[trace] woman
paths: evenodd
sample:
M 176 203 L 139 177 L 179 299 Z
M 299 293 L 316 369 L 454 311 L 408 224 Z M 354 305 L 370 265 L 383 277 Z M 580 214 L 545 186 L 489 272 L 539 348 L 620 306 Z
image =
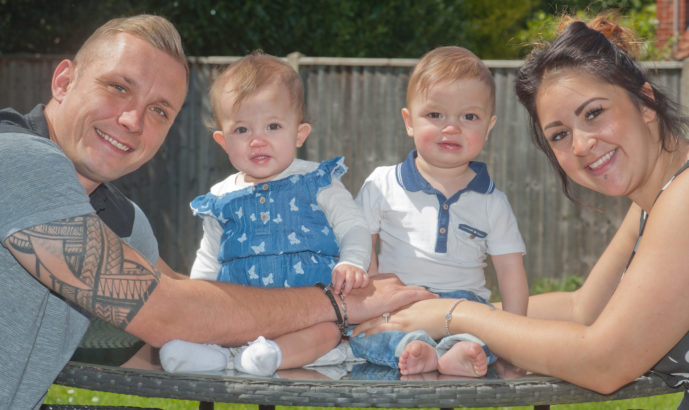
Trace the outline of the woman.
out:
M 689 194 L 689 172 L 682 172 L 689 156 L 689 144 L 682 134 L 687 123 L 673 103 L 653 85 L 630 54 L 633 44 L 631 33 L 605 16 L 587 25 L 580 21 L 571 23 L 552 43 L 533 52 L 520 70 L 516 86 L 518 98 L 529 112 L 537 145 L 545 152 L 562 178 L 567 196 L 570 181 L 610 196 L 627 196 L 633 202 L 618 231 L 580 289 L 572 293 L 558 292 L 534 296 L 529 299 L 528 316 L 522 317 L 475 303 L 441 299 L 424 301 L 391 315 L 385 320 L 378 318 L 360 325 L 355 331 L 369 334 L 393 328 L 405 330 L 420 328 L 437 338 L 448 333 L 470 332 L 483 340 L 499 356 L 524 369 L 557 377 L 601 393 L 611 393 L 651 369 L 666 375 L 666 381 L 675 385 L 686 379 L 669 375 L 678 372 L 689 373 L 689 363 L 686 358 L 689 347 L 689 212 L 685 211 Z M 422 361 L 422 352 L 410 352 L 412 357 Z

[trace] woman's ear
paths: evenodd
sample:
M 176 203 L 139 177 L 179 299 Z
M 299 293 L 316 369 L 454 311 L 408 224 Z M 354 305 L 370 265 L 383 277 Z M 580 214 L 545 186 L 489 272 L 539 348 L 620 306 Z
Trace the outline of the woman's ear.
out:
M 59 102 L 63 100 L 69 89 L 71 84 L 76 80 L 76 69 L 75 65 L 71 60 L 65 59 L 60 62 L 54 71 L 51 83 L 51 89 L 53 98 Z
M 657 114 L 655 110 L 642 103 L 641 108 L 641 113 L 645 123 L 649 123 L 655 120 L 657 116 Z M 651 85 L 646 81 L 642 86 L 642 92 L 651 100 L 655 101 L 654 93 Z

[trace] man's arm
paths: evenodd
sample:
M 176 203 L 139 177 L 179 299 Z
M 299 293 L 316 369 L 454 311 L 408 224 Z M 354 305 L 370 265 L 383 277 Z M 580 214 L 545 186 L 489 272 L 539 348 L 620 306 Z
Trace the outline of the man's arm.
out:
M 15 233 L 7 238 L 4 244 L 27 271 L 49 288 L 71 302 L 155 346 L 159 346 L 172 339 L 182 339 L 195 342 L 229 345 L 243 344 L 261 335 L 272 337 L 290 332 L 324 321 L 334 321 L 336 316 L 328 299 L 318 288 L 284 289 L 259 289 L 218 282 L 175 280 L 163 275 L 104 225 L 95 213 L 34 226 Z M 346 302 L 351 321 L 360 321 L 429 296 L 422 288 L 404 287 L 398 280 L 388 278 L 349 295 Z
M 157 264 L 156 262 L 155 268 L 163 274 L 173 279 L 189 279 L 189 277 L 175 271 L 161 258 L 159 258 Z

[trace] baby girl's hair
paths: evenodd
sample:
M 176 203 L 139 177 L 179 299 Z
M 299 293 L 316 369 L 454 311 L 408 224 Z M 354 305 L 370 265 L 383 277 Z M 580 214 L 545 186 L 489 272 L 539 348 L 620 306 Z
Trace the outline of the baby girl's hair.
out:
M 492 74 L 485 64 L 473 53 L 465 48 L 454 46 L 437 47 L 425 54 L 419 61 L 412 72 L 407 89 L 407 107 L 417 93 L 427 93 L 432 86 L 442 82 L 466 79 L 477 79 L 490 88 L 491 108 L 494 112 L 495 92 L 495 84 Z
M 223 95 L 230 92 L 237 93 L 233 108 L 237 108 L 247 96 L 268 85 L 282 85 L 287 89 L 291 100 L 301 122 L 305 122 L 304 95 L 304 87 L 300 76 L 288 63 L 276 57 L 264 53 L 259 49 L 231 64 L 220 74 L 211 87 L 210 92 L 211 105 L 217 128 L 220 128 L 220 108 Z

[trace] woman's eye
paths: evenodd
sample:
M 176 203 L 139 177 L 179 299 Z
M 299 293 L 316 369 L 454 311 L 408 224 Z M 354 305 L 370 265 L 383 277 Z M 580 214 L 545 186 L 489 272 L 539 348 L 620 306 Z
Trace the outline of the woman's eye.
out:
M 126 90 L 126 88 L 118 84 L 112 84 L 112 87 L 118 91 L 121 92 L 125 92 Z
M 551 142 L 555 142 L 559 141 L 563 139 L 567 136 L 567 132 L 565 131 L 559 131 L 561 132 L 557 132 L 551 135 L 549 139 Z
M 603 108 L 599 107 L 588 111 L 586 112 L 585 116 L 587 120 L 591 120 L 596 118 L 603 112 Z

